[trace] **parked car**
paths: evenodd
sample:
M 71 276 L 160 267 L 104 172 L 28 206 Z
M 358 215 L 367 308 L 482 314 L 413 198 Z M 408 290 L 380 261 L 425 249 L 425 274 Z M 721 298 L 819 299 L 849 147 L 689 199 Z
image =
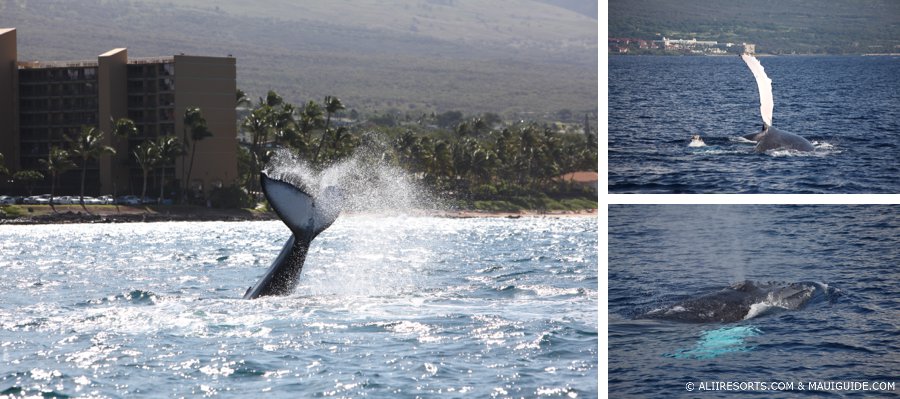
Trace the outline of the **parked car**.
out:
M 140 205 L 142 202 L 140 198 L 134 195 L 124 195 L 126 196 L 121 196 L 116 199 L 117 204 L 128 205 Z
M 10 205 L 15 204 L 15 198 L 13 197 L 7 196 L 3 195 L 5 196 L 0 196 L 0 204 L 5 205 Z
M 78 202 L 78 197 L 68 196 L 60 196 L 58 197 L 54 197 L 53 199 L 53 203 L 56 204 L 77 204 Z
M 84 198 L 83 196 L 84 204 L 87 205 L 100 205 L 104 202 L 98 199 L 93 197 L 85 196 Z
M 25 199 L 24 202 L 26 204 L 43 204 L 45 205 L 50 203 L 50 194 L 44 194 L 42 195 L 32 196 Z
M 114 198 L 110 195 L 105 195 L 97 198 L 103 203 L 101 204 L 112 204 L 115 202 Z

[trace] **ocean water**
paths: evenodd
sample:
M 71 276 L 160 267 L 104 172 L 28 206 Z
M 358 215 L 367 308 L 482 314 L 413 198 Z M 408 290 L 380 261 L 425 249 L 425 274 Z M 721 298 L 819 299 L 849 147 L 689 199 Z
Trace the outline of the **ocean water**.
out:
M 609 243 L 608 378 L 610 397 L 741 397 L 749 393 L 759 397 L 900 397 L 900 284 L 900 206 L 627 205 L 609 207 Z M 819 300 L 793 311 L 773 309 L 734 323 L 689 323 L 641 318 L 644 313 L 718 290 L 743 280 L 785 282 L 820 282 L 836 293 L 834 300 Z M 894 389 L 809 391 L 809 382 L 839 382 L 894 383 Z M 701 381 L 709 388 L 716 382 L 766 382 L 769 389 L 699 391 Z M 783 384 L 772 390 L 773 383 L 794 384 L 792 390 Z
M 313 242 L 297 291 L 291 296 L 242 301 L 243 292 L 259 278 L 278 253 L 289 232 L 280 222 L 184 222 L 139 224 L 0 226 L 0 289 L 4 293 L 0 314 L 0 396 L 183 397 L 570 397 L 598 397 L 597 221 L 593 218 L 460 219 L 358 216 L 342 217 Z
M 818 57 L 796 56 L 758 57 L 773 82 L 774 109 L 773 124 L 780 130 L 801 135 L 814 144 L 815 152 L 772 151 L 762 154 L 753 152 L 754 143 L 741 139 L 743 135 L 759 131 L 762 125 L 757 85 L 751 72 L 739 57 L 610 56 L 609 60 L 608 191 L 613 193 L 900 193 L 900 86 L 900 57 L 826 56 Z M 701 134 L 708 147 L 688 147 L 692 134 Z

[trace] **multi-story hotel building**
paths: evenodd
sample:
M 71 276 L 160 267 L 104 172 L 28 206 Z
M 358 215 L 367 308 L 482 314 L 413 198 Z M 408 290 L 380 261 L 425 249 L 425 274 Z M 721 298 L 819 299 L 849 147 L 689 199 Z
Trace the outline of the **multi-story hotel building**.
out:
M 232 184 L 237 177 L 237 152 L 235 103 L 236 67 L 234 58 L 179 55 L 153 58 L 128 58 L 126 48 L 113 49 L 98 56 L 96 60 L 76 61 L 18 61 L 17 56 L 16 29 L 0 29 L 0 151 L 11 174 L 19 170 L 44 170 L 40 159 L 46 159 L 52 146 L 66 147 L 66 137 L 75 137 L 84 125 L 103 130 L 105 144 L 115 148 L 119 156 L 106 156 L 88 163 L 86 195 L 141 193 L 142 171 L 131 155 L 134 147 L 146 139 L 172 134 L 180 139 L 184 136 L 183 115 L 188 107 L 199 107 L 213 136 L 198 142 L 190 178 L 190 187 L 207 192 L 214 187 Z M 57 183 L 57 194 L 76 194 L 80 187 L 80 162 L 77 168 L 60 177 Z M 113 121 L 125 117 L 132 119 L 138 128 L 138 136 L 121 138 L 112 135 Z M 165 169 L 167 194 L 178 187 L 176 180 L 182 176 L 182 159 L 177 159 Z M 20 188 L 13 180 L 4 177 L 0 183 L 0 194 Z M 49 176 L 35 187 L 38 192 L 49 192 Z M 151 186 L 158 194 L 159 184 L 151 178 Z

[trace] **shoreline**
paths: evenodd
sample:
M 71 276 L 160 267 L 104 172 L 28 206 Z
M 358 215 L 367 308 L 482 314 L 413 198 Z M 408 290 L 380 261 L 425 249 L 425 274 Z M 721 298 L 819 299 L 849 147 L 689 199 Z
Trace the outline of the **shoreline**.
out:
M 47 205 L 22 205 L 18 207 L 27 213 L 0 218 L 0 225 L 76 224 L 139 223 L 184 221 L 193 222 L 220 221 L 228 222 L 281 220 L 274 212 L 253 211 L 246 209 L 216 209 L 193 206 L 88 206 L 88 213 L 79 205 L 56 205 L 56 213 Z M 460 219 L 467 218 L 506 218 L 510 219 L 529 218 L 542 218 L 595 217 L 599 214 L 595 208 L 575 211 L 544 211 L 532 210 L 520 212 L 495 212 L 472 210 L 413 210 L 402 215 L 413 217 L 434 217 Z M 347 216 L 363 216 L 369 214 L 349 212 Z

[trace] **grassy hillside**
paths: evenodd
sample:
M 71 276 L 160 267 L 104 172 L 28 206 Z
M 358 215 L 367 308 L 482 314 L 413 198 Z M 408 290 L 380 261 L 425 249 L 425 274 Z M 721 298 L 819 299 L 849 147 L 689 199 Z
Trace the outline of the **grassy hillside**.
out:
M 732 42 L 751 42 L 757 44 L 757 51 L 771 53 L 847 53 L 900 52 L 900 2 L 892 0 L 760 0 L 755 1 L 737 0 L 687 0 L 675 2 L 662 0 L 614 0 L 609 3 L 609 37 L 630 37 L 653 38 L 658 34 L 669 37 Z
M 273 88 L 291 102 L 300 103 L 330 95 L 339 96 L 349 108 L 364 111 L 395 109 L 406 112 L 461 110 L 467 112 L 494 112 L 512 116 L 539 115 L 565 109 L 584 111 L 597 109 L 597 20 L 552 4 L 527 0 L 484 2 L 472 0 L 437 0 L 406 2 L 394 0 L 342 0 L 303 3 L 302 8 L 287 0 L 202 2 L 195 0 L 172 3 L 161 0 L 137 2 L 106 0 L 63 1 L 59 0 L 0 0 L 0 27 L 17 27 L 20 59 L 90 59 L 111 48 L 127 46 L 130 56 L 152 56 L 182 53 L 204 55 L 234 55 L 238 62 L 238 86 L 255 96 Z
M 337 0 L 313 2 L 274 0 L 259 2 L 240 0 L 223 0 L 219 1 L 185 0 L 177 3 L 180 7 L 214 12 L 224 15 L 265 18 L 296 23 L 320 23 L 326 20 L 330 25 L 372 32 L 385 32 L 473 44 L 493 44 L 520 47 L 542 48 L 552 52 L 564 46 L 582 49 L 596 48 L 596 21 L 560 7 L 535 1 L 509 0 L 498 0 L 487 2 L 476 0 L 430 0 L 420 1 L 398 0 Z M 169 0 L 148 0 L 160 4 L 168 4 Z

